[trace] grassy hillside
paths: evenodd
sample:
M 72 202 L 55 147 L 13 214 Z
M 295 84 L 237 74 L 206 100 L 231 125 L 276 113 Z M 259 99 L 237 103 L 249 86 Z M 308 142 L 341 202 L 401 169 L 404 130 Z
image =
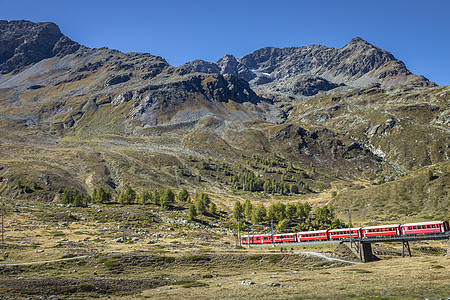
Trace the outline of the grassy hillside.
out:
M 372 223 L 376 224 L 382 222 L 397 222 L 414 221 L 436 219 L 448 220 L 450 216 L 450 162 L 444 162 L 428 167 L 424 168 L 393 181 L 375 185 L 356 185 L 352 187 L 340 190 L 331 202 L 333 206 L 341 209 L 349 208 L 354 219 L 368 224 Z

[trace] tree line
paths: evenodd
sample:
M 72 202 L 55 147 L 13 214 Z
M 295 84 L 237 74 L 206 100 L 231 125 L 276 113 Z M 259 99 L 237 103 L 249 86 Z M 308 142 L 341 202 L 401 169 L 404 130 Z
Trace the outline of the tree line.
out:
M 183 188 L 176 195 L 170 188 L 162 189 L 156 189 L 152 191 L 146 189 L 139 194 L 130 186 L 128 185 L 118 191 L 117 195 L 113 197 L 110 191 L 104 189 L 103 187 L 95 188 L 91 195 L 85 195 L 78 190 L 74 189 L 61 190 L 60 193 L 62 193 L 61 200 L 62 203 L 80 207 L 89 205 L 87 203 L 98 204 L 109 204 L 116 203 L 124 205 L 141 204 L 147 205 L 151 204 L 160 206 L 162 209 L 166 209 L 174 205 L 177 200 L 180 205 L 188 207 L 188 219 L 192 220 L 201 215 L 215 215 L 217 212 L 217 206 L 210 198 L 208 194 L 203 192 L 196 192 L 192 198 L 188 191 Z
M 233 208 L 232 217 L 235 221 L 256 225 L 257 224 L 267 224 L 273 221 L 276 222 L 277 230 L 282 232 L 294 229 L 300 231 L 307 231 L 319 229 L 329 229 L 342 227 L 343 223 L 335 215 L 332 209 L 327 206 L 318 207 L 313 210 L 311 206 L 306 202 L 290 203 L 286 204 L 279 202 L 273 203 L 266 208 L 263 204 L 254 205 L 248 198 L 243 203 L 236 201 Z

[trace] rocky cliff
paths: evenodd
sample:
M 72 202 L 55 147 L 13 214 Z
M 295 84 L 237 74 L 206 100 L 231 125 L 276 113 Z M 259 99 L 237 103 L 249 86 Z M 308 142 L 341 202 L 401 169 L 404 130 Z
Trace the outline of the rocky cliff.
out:
M 44 59 L 59 55 L 62 56 L 73 53 L 80 48 L 80 45 L 62 34 L 59 28 L 56 24 L 48 22 L 44 23 L 35 23 L 23 20 L 17 21 L 10 21 L 0 20 L 0 73 L 7 73 L 19 70 L 24 67 L 40 61 Z

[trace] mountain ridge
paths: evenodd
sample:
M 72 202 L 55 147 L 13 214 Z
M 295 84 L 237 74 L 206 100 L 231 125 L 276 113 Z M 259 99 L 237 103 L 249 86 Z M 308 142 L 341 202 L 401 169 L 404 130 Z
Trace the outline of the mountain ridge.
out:
M 199 60 L 195 60 L 195 69 L 191 61 L 180 66 L 194 72 L 201 70 L 208 72 L 230 73 L 249 81 L 252 87 L 273 83 L 288 78 L 303 75 L 316 76 L 320 80 L 324 79 L 336 84 L 344 84 L 358 87 L 374 84 L 380 84 L 384 86 L 407 84 L 418 86 L 438 86 L 421 75 L 415 75 L 410 72 L 403 63 L 397 59 L 390 53 L 369 43 L 360 37 L 356 37 L 341 48 L 332 48 L 321 45 L 312 45 L 300 47 L 289 47 L 285 48 L 267 47 L 256 50 L 238 59 L 231 55 L 226 55 L 214 63 Z M 232 62 L 223 67 L 223 60 Z M 204 66 L 209 66 L 207 70 Z

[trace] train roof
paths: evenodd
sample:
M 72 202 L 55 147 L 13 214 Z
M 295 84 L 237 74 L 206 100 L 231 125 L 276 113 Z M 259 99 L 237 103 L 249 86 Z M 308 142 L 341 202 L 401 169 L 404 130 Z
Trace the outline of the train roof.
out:
M 393 224 L 389 225 L 385 225 L 373 226 L 365 227 L 361 228 L 364 229 L 362 230 L 367 229 L 382 228 L 386 228 L 397 227 L 401 225 L 402 224 Z
M 401 226 L 409 226 L 426 225 L 437 224 L 444 223 L 444 221 L 431 221 L 427 222 L 422 222 L 412 223 L 404 224 Z
M 298 234 L 303 234 L 318 233 L 323 233 L 329 231 L 327 230 L 319 230 L 315 231 L 311 231 L 303 232 L 298 232 Z
M 241 238 L 246 237 L 251 237 L 266 236 L 272 236 L 272 234 L 255 234 L 251 235 L 242 235 Z M 274 235 L 275 237 L 275 234 Z
M 278 234 L 274 234 L 274 236 L 287 235 L 297 234 L 295 233 L 280 233 Z
M 334 229 L 328 231 L 330 232 L 344 231 L 348 231 L 349 229 L 349 228 L 340 228 L 338 229 Z M 350 228 L 351 229 L 350 230 L 354 231 L 362 229 L 360 228 L 362 227 L 358 227 L 354 228 Z

